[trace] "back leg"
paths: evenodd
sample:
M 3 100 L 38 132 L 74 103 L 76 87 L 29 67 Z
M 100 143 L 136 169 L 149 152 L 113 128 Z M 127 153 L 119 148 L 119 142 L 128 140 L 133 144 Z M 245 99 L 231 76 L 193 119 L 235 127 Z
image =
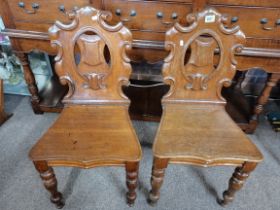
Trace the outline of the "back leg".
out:
M 164 177 L 165 170 L 167 167 L 168 163 L 168 159 L 164 159 L 156 158 L 155 156 L 153 163 L 152 174 L 151 179 L 151 183 L 152 189 L 151 189 L 149 194 L 148 203 L 153 206 L 154 205 L 156 204 L 160 197 L 160 187 L 162 186 Z

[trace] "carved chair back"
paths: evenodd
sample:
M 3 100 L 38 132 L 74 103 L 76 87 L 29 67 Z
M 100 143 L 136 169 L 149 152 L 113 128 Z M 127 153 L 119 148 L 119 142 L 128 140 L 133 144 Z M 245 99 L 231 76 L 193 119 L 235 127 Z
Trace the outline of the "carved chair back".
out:
M 165 48 L 171 53 L 165 60 L 163 68 L 163 74 L 165 83 L 170 85 L 170 89 L 163 99 L 163 103 L 177 103 L 193 102 L 216 103 L 226 103 L 221 94 L 221 90 L 223 86 L 229 86 L 236 70 L 236 61 L 234 57 L 235 53 L 242 51 L 242 45 L 245 41 L 245 36 L 240 30 L 238 25 L 232 28 L 228 28 L 224 25 L 228 19 L 213 9 L 209 8 L 199 13 L 187 15 L 187 21 L 189 25 L 185 27 L 177 23 L 166 33 Z M 189 48 L 191 52 L 189 58 L 187 58 L 189 52 Z M 217 63 L 213 62 L 216 58 Z
M 129 30 L 120 23 L 113 26 L 107 24 L 106 20 L 111 20 L 111 13 L 97 10 L 91 7 L 84 7 L 69 16 L 72 20 L 69 26 L 57 21 L 49 30 L 52 45 L 57 47 L 58 53 L 55 59 L 55 68 L 60 80 L 62 84 L 68 84 L 69 90 L 63 101 L 66 103 L 83 104 L 92 104 L 129 103 L 128 99 L 122 92 L 122 85 L 128 85 L 129 81 L 129 77 L 131 70 L 130 61 L 126 55 L 126 49 L 131 49 L 132 36 Z

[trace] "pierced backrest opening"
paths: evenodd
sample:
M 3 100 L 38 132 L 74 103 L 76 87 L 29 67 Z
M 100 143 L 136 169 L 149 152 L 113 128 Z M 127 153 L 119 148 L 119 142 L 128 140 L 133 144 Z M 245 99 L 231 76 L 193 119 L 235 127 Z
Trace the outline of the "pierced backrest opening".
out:
M 129 82 L 129 77 L 131 70 L 130 61 L 126 55 L 126 50 L 131 48 L 132 37 L 130 31 L 120 23 L 114 26 L 110 26 L 105 21 L 111 18 L 111 13 L 97 10 L 91 7 L 86 7 L 79 10 L 74 14 L 72 23 L 67 25 L 57 22 L 49 30 L 52 44 L 58 47 L 58 54 L 56 58 L 55 68 L 62 84 L 68 84 L 69 88 L 69 93 L 64 97 L 64 102 L 69 103 L 87 104 L 96 103 L 100 104 L 109 103 L 128 103 L 129 101 L 122 91 L 122 85 L 127 85 Z
M 186 102 L 197 102 L 224 103 L 224 99 L 221 95 L 221 87 L 230 85 L 235 72 L 237 63 L 234 58 L 234 54 L 241 51 L 245 38 L 244 34 L 240 30 L 238 26 L 230 29 L 225 27 L 226 17 L 211 9 L 206 9 L 202 12 L 188 15 L 187 19 L 190 24 L 188 27 L 183 27 L 177 22 L 166 34 L 165 48 L 171 52 L 165 60 L 163 71 L 164 81 L 171 86 L 170 91 L 164 96 L 163 103 Z

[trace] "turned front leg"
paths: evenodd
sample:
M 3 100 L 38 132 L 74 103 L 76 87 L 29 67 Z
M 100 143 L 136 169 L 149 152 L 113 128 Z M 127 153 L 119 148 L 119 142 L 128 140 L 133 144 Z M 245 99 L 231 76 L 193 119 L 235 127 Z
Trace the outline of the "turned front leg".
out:
M 166 169 L 168 164 L 168 160 L 166 159 L 154 158 L 152 172 L 151 181 L 151 185 L 152 189 L 151 189 L 149 194 L 148 203 L 151 205 L 155 205 L 159 199 L 160 197 L 160 187 L 162 186 L 165 172 L 165 168 Z
M 31 103 L 34 113 L 38 114 L 42 114 L 43 113 L 40 109 L 39 102 L 40 104 L 39 92 L 38 94 L 38 89 L 33 72 L 32 72 L 28 58 L 28 54 L 24 53 L 21 53 L 17 52 L 16 54 L 18 57 L 23 67 L 24 77 L 29 91 L 31 95 Z
M 46 189 L 50 192 L 51 196 L 50 198 L 51 202 L 55 204 L 58 209 L 61 209 L 64 205 L 63 198 L 61 193 L 57 191 L 57 181 L 54 172 L 52 168 L 48 166 L 46 161 L 34 161 L 34 163 L 35 167 L 40 174 L 40 176 Z
M 258 163 L 254 163 L 246 162 L 240 167 L 237 167 L 234 172 L 230 180 L 229 181 L 229 186 L 228 190 L 224 191 L 223 196 L 223 200 L 218 200 L 218 203 L 223 206 L 227 205 L 228 203 L 233 201 L 235 193 L 239 190 L 241 189 L 245 182 L 245 181 L 249 176 L 250 172 L 251 172 L 256 168 L 257 164 Z
M 129 206 L 133 206 L 136 198 L 137 197 L 136 193 L 135 189 L 136 190 L 138 182 L 138 178 L 139 162 L 127 162 L 125 168 L 126 166 L 126 183 L 128 190 L 127 195 L 126 193 L 127 203 Z

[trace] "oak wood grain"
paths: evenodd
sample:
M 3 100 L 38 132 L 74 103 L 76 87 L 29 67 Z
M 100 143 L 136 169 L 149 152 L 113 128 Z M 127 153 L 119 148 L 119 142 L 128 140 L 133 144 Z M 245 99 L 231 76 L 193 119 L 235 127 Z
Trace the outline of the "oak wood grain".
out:
M 159 199 L 159 191 L 163 181 L 164 171 L 169 163 L 197 165 L 203 167 L 228 165 L 239 166 L 238 171 L 234 174 L 232 179 L 239 179 L 239 171 L 242 177 L 248 174 L 247 166 L 256 165 L 262 160 L 262 155 L 258 149 L 234 122 L 226 112 L 224 107 L 226 102 L 221 95 L 221 90 L 222 86 L 229 86 L 236 71 L 237 62 L 234 57 L 234 52 L 242 50 L 242 45 L 245 39 L 244 35 L 238 26 L 232 28 L 224 27 L 227 19 L 213 8 L 209 8 L 197 13 L 196 12 L 186 17 L 189 22 L 189 27 L 184 27 L 178 24 L 171 28 L 166 34 L 165 48 L 169 51 L 169 55 L 165 60 L 162 72 L 164 77 L 164 82 L 170 85 L 170 91 L 162 98 L 163 113 L 153 147 L 154 161 L 151 180 L 152 188 L 150 192 L 148 202 L 154 206 Z M 219 203 L 224 205 L 233 200 L 233 194 L 242 186 L 240 183 L 238 189 L 235 187 L 236 183 L 230 182 L 229 190 L 224 193 L 224 200 Z M 219 59 L 215 65 L 215 48 L 219 47 Z M 186 59 L 187 50 L 191 50 L 191 55 Z M 240 181 L 246 179 L 241 177 Z M 251 171 L 255 168 L 252 166 Z
M 30 153 L 31 159 L 35 161 L 47 161 L 50 166 L 78 166 L 84 168 L 88 168 L 101 165 L 125 165 L 126 161 L 139 161 L 141 157 L 141 149 L 128 115 L 128 106 L 101 105 L 99 106 L 88 105 L 86 106 L 74 105 L 65 107 L 57 120 L 41 138 L 39 142 L 33 147 Z
M 61 83 L 70 87 L 64 99 L 65 107 L 59 117 L 49 129 L 32 148 L 29 155 L 44 182 L 45 187 L 51 194 L 51 201 L 59 208 L 63 207 L 62 195 L 57 190 L 57 182 L 51 166 L 68 166 L 86 168 L 101 166 L 123 166 L 126 170 L 128 192 L 126 196 L 128 205 L 132 206 L 136 198 L 136 190 L 138 179 L 138 169 L 141 156 L 141 148 L 128 114 L 129 101 L 122 91 L 122 85 L 129 85 L 129 78 L 131 71 L 130 61 L 126 55 L 126 50 L 130 50 L 132 39 L 130 31 L 120 23 L 114 26 L 106 24 L 106 19 L 112 14 L 90 7 L 84 7 L 72 14 L 72 22 L 67 25 L 57 21 L 49 30 L 52 46 L 57 47 L 58 53 L 55 59 L 55 69 Z
M 18 52 L 29 52 L 33 50 L 38 50 L 46 52 L 53 55 L 57 52 L 50 46 L 48 41 L 43 40 L 37 36 L 30 38 L 29 31 L 42 32 L 46 35 L 48 29 L 57 19 L 66 23 L 72 22 L 68 19 L 67 14 L 71 13 L 76 7 L 90 5 L 103 10 L 110 10 L 113 14 L 110 23 L 116 23 L 121 20 L 132 32 L 134 41 L 138 41 L 133 49 L 129 54 L 130 58 L 136 61 L 144 61 L 155 62 L 165 59 L 166 53 L 163 48 L 159 49 L 159 42 L 163 43 L 166 31 L 177 21 L 183 24 L 186 24 L 185 15 L 193 11 L 198 11 L 207 7 L 214 7 L 221 13 L 228 13 L 227 27 L 231 27 L 237 25 L 241 25 L 241 30 L 245 32 L 247 36 L 245 45 L 246 49 L 237 57 L 239 70 L 247 70 L 254 67 L 259 67 L 270 73 L 279 73 L 280 69 L 279 50 L 280 46 L 279 35 L 279 17 L 278 12 L 280 5 L 278 0 L 263 1 L 261 0 L 248 0 L 244 1 L 238 0 L 177 0 L 169 1 L 165 0 L 149 1 L 136 0 L 132 1 L 88 0 L 69 1 L 65 0 L 51 0 L 47 2 L 42 0 L 33 1 L 29 0 L 21 1 L 25 3 L 25 8 L 18 7 L 19 1 L 13 0 L 0 0 L 0 13 L 7 29 L 20 29 L 25 31 L 21 35 L 28 33 L 28 36 L 15 37 L 11 39 L 13 49 Z M 54 87 L 52 93 L 45 96 L 35 91 L 31 91 L 33 108 L 35 112 L 40 113 L 43 111 L 56 111 L 61 110 L 60 103 L 55 107 L 51 104 L 47 105 L 40 103 L 43 101 L 54 101 L 52 100 L 45 100 L 41 97 L 59 97 L 55 94 L 56 90 Z M 39 7 L 34 14 L 26 11 L 33 11 L 32 7 L 32 3 L 38 3 Z M 250 129 L 256 126 L 249 121 L 244 126 Z M 266 19 L 267 23 L 261 24 L 261 19 Z M 162 13 L 162 18 L 158 18 L 157 13 Z M 173 19 L 172 15 L 176 13 L 178 18 Z M 37 103 L 33 103 L 35 98 L 40 99 Z M 26 71 L 27 78 L 30 78 L 29 71 Z M 117 10 L 121 11 L 120 15 L 115 14 Z M 135 15 L 130 15 L 133 10 Z M 231 113 L 232 116 L 237 114 Z M 33 82 L 33 86 L 37 84 Z M 61 5 L 64 10 L 61 10 Z

